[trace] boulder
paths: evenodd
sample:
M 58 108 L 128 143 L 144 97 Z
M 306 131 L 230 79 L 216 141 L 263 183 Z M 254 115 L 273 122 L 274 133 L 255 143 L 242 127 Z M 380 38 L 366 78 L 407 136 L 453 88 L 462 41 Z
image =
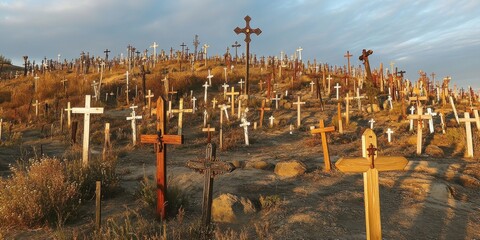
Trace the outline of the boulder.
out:
M 256 212 L 256 209 L 253 203 L 249 199 L 242 197 L 237 196 L 229 193 L 225 193 L 212 200 L 212 208 L 211 215 L 213 222 L 234 223 L 243 218 L 247 217 L 251 214 Z
M 277 163 L 274 170 L 275 174 L 276 174 L 281 177 L 295 177 L 304 174 L 306 171 L 306 166 L 301 162 L 296 160 L 292 160 L 290 161 L 284 161 Z
M 444 156 L 444 152 L 440 147 L 431 144 L 427 146 L 425 150 L 425 154 L 426 154 L 433 157 L 442 157 Z
M 372 111 L 372 104 L 368 104 L 364 107 L 364 111 L 369 112 L 367 113 L 371 113 Z M 373 104 L 373 112 L 378 112 L 380 111 L 380 109 L 378 105 L 379 104 Z
M 270 168 L 272 165 L 269 163 L 265 161 L 261 160 L 258 161 L 248 162 L 245 164 L 245 168 L 249 168 L 265 170 Z

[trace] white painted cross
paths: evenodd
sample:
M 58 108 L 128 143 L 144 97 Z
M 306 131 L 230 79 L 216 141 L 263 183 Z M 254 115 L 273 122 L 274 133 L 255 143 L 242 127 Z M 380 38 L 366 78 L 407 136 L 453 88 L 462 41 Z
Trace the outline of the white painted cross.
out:
M 227 81 L 227 67 L 222 68 L 224 69 L 225 81 L 226 83 Z
M 464 118 L 459 119 L 460 122 L 464 122 L 465 124 L 466 136 L 467 146 L 467 150 L 466 157 L 472 158 L 474 156 L 473 153 L 473 144 L 472 137 L 471 122 L 476 122 L 478 127 L 478 119 L 471 119 L 470 116 L 469 112 L 465 112 L 464 114 Z
M 197 100 L 195 96 L 191 99 L 192 103 L 192 113 L 195 113 L 196 109 L 196 100 Z
M 102 114 L 104 110 L 103 108 L 91 108 L 90 104 L 91 102 L 91 95 L 86 95 L 85 98 L 85 106 L 84 108 L 80 108 L 78 107 L 72 108 L 72 113 L 84 114 L 84 126 L 83 147 L 82 157 L 83 161 L 83 166 L 87 166 L 88 165 L 89 157 L 89 146 L 90 140 L 89 142 L 90 122 L 90 114 Z
M 202 85 L 205 89 L 204 96 L 204 102 L 206 106 L 207 104 L 207 97 L 208 87 L 209 87 L 211 86 L 207 83 L 209 82 L 205 82 L 205 83 L 206 84 Z
M 224 90 L 224 101 L 226 98 L 227 90 L 229 86 L 226 82 L 222 85 L 222 86 Z
M 389 127 L 386 132 L 387 134 L 388 142 L 391 143 L 391 137 L 392 133 L 394 133 L 394 131 L 392 131 Z
M 373 118 L 369 120 L 370 125 L 370 129 L 373 129 L 373 125 L 375 122 L 375 121 Z
M 217 108 L 216 107 L 217 102 L 218 102 L 215 97 L 214 97 L 212 101 L 213 109 Z
M 301 105 L 304 104 L 305 104 L 305 102 L 301 102 L 301 98 L 299 95 L 297 99 L 297 102 L 292 103 L 296 105 L 297 105 L 297 127 L 300 127 L 301 121 Z
M 423 140 L 422 134 L 422 130 L 423 120 L 428 120 L 432 118 L 432 116 L 428 115 L 423 115 L 423 109 L 420 105 L 417 110 L 417 115 L 410 115 L 409 114 L 408 119 L 412 119 L 417 120 L 417 149 L 416 154 L 419 155 L 421 154 L 422 150 L 422 138 Z
M 458 124 L 460 123 L 459 120 L 455 105 L 453 100 L 452 96 L 449 96 L 450 104 L 451 102 L 452 109 L 454 113 L 455 118 Z
M 277 111 L 278 109 L 278 102 L 280 99 L 277 93 L 275 93 L 275 98 L 272 98 L 273 101 L 275 101 L 275 105 Z
M 67 111 L 67 125 L 69 129 L 71 126 L 71 111 L 72 111 L 70 102 L 67 102 L 67 108 L 63 110 Z
M 270 126 L 269 124 L 270 128 L 272 128 L 274 124 L 274 119 L 275 119 L 272 114 L 269 118 L 270 122 Z
M 158 46 L 159 45 L 155 42 L 153 42 L 153 44 L 149 47 L 152 48 L 153 48 L 154 60 L 153 59 L 154 66 L 155 68 L 157 56 L 156 53 L 156 49 Z
M 336 90 L 336 100 L 340 99 L 339 98 L 339 91 L 341 87 L 338 82 L 337 82 L 335 86 L 334 87 Z
M 333 79 L 330 75 L 330 73 L 326 79 L 328 80 L 327 95 L 330 95 L 331 84 L 331 80 Z
M 183 122 L 182 124 L 183 118 L 183 113 L 193 113 L 193 109 L 184 109 L 183 106 L 183 98 L 180 98 L 179 105 L 179 109 L 172 109 L 172 113 L 178 113 L 179 117 L 178 118 L 178 135 L 182 135 L 182 130 Z
M 229 122 L 229 117 L 227 109 L 231 107 L 225 104 L 223 104 L 218 106 L 220 109 L 220 111 L 224 111 L 226 117 Z
M 239 83 L 241 88 L 241 92 L 243 92 L 243 84 L 245 83 L 242 78 L 238 83 Z
M 213 76 L 210 71 L 210 68 L 208 71 L 208 77 L 207 75 L 209 87 L 210 86 L 212 85 L 211 79 L 213 78 Z
M 410 115 L 413 115 L 415 110 L 415 107 L 413 105 L 409 108 L 410 112 Z M 410 119 L 410 127 L 409 131 L 413 131 L 413 119 Z
M 301 53 L 303 49 L 303 48 L 300 47 L 295 50 L 299 53 L 299 61 L 302 61 L 302 57 Z
M 243 127 L 244 128 L 245 144 L 245 145 L 249 145 L 248 131 L 248 127 L 250 124 L 251 123 L 247 121 L 246 118 L 242 118 L 241 121 L 240 127 Z
M 150 112 L 151 108 L 151 98 L 155 97 L 154 96 L 153 92 L 152 94 L 151 91 L 149 88 L 148 93 L 145 97 L 148 99 L 148 112 Z
M 430 107 L 428 108 L 427 109 L 427 113 L 425 114 L 432 116 L 432 118 L 429 119 L 429 127 L 430 133 L 433 133 L 434 131 L 433 117 L 436 116 L 437 114 L 435 111 L 434 113 Z
M 356 90 L 356 97 L 353 98 L 357 99 L 358 103 L 357 101 L 358 106 L 358 110 L 361 111 L 361 99 L 366 97 L 364 96 L 360 96 L 360 88 L 357 87 Z
M 311 92 L 313 95 L 314 89 L 315 82 L 314 84 L 313 79 L 310 83 L 311 88 Z
M 142 117 L 141 115 L 139 116 L 136 115 L 135 108 L 137 108 L 137 106 L 132 105 L 130 108 L 132 109 L 131 116 L 126 118 L 127 121 L 131 121 L 132 135 L 132 142 L 135 147 L 136 143 L 137 135 L 136 130 L 136 119 L 142 119 Z
M 390 111 L 394 109 L 393 108 L 392 98 L 390 94 L 387 99 L 388 103 L 389 101 Z

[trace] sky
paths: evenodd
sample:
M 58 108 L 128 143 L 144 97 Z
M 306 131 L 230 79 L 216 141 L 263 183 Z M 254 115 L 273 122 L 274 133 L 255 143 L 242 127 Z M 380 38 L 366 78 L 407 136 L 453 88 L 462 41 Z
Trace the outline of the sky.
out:
M 352 54 L 351 64 L 357 66 L 362 63 L 357 59 L 363 49 L 371 49 L 374 53 L 369 57 L 372 68 L 378 68 L 381 63 L 390 68 L 390 62 L 394 62 L 394 67 L 406 71 L 405 77 L 413 81 L 418 79 L 420 69 L 428 74 L 435 73 L 435 80 L 440 80 L 447 76 L 451 77 L 451 82 L 463 87 L 471 86 L 475 89 L 480 89 L 480 0 L 420 0 L 416 1 L 388 0 L 383 1 L 367 0 L 293 0 L 289 1 L 255 0 L 230 1 L 220 0 L 76 0 L 0 0 L 0 53 L 18 65 L 24 64 L 22 56 L 27 55 L 38 62 L 43 58 L 56 59 L 58 54 L 69 60 L 79 57 L 82 50 L 93 55 L 103 57 L 105 48 L 111 50 L 110 56 L 117 56 L 125 52 L 129 43 L 138 49 L 149 49 L 154 41 L 163 49 L 168 50 L 172 47 L 178 50 L 183 41 L 192 51 L 195 34 L 199 36 L 200 45 L 209 44 L 208 55 L 224 54 L 227 48 L 237 41 L 243 46 L 238 49 L 239 53 L 245 51 L 244 35 L 236 35 L 233 30 L 237 26 L 241 28 L 245 26 L 244 16 L 249 15 L 252 19 L 249 26 L 263 30 L 259 36 L 252 36 L 250 51 L 258 55 L 279 56 L 282 50 L 290 57 L 298 47 L 303 48 L 302 59 L 342 66 L 348 62 L 344 56 L 347 50 Z

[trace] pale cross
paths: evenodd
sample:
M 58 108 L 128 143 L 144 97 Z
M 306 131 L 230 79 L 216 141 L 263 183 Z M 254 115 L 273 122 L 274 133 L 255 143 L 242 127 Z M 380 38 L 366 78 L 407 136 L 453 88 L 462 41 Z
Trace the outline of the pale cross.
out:
M 390 109 L 391 110 L 393 110 L 392 98 L 390 94 L 387 99 L 389 103 Z
M 273 115 L 272 114 L 269 118 L 270 122 L 270 128 L 272 128 L 274 124 L 274 119 L 275 119 Z
M 313 79 L 310 83 L 311 89 L 311 93 L 315 92 L 314 91 L 314 87 L 315 83 L 314 84 Z
M 226 97 L 227 90 L 229 86 L 226 82 L 222 85 L 221 86 L 223 87 L 224 91 L 224 99 L 225 101 Z
M 275 106 L 278 111 L 278 101 L 281 99 L 279 98 L 277 93 L 275 93 L 275 98 L 272 98 L 273 101 L 275 101 Z
M 31 105 L 35 107 L 35 115 L 38 116 L 38 114 L 39 110 L 38 112 L 39 106 L 40 105 L 38 101 L 39 100 L 35 100 L 35 103 Z
M 172 109 L 172 113 L 178 113 L 178 135 L 182 135 L 182 130 L 183 122 L 182 124 L 183 118 L 183 113 L 193 113 L 193 109 L 184 109 L 183 106 L 183 98 L 180 98 L 179 105 L 179 109 Z
M 392 133 L 394 133 L 394 131 L 392 131 L 389 127 L 386 132 L 387 134 L 388 142 L 391 143 L 391 139 Z
M 231 92 L 228 92 L 227 95 L 229 95 L 231 100 L 231 115 L 233 116 L 235 113 L 234 103 L 235 99 L 235 95 L 239 95 L 239 92 L 235 92 L 233 86 L 231 89 Z
M 206 84 L 202 85 L 205 89 L 204 96 L 204 101 L 206 105 L 207 102 L 207 95 L 208 87 L 209 87 L 211 86 L 207 83 L 209 82 L 205 82 L 205 83 Z
M 155 68 L 157 56 L 156 51 L 156 47 L 157 49 L 158 45 L 156 42 L 152 42 L 154 43 L 149 47 L 152 48 L 153 48 L 153 56 L 154 54 L 153 58 L 154 66 Z
M 71 126 L 71 106 L 70 102 L 67 102 L 67 107 L 68 108 L 64 109 L 67 113 L 67 125 L 69 129 Z
M 203 127 L 206 127 L 207 123 L 208 116 L 208 112 L 207 109 L 204 109 L 204 111 L 203 115 L 204 119 L 203 118 L 204 122 Z
M 227 67 L 222 68 L 224 69 L 225 81 L 226 83 L 227 81 Z
M 429 127 L 430 133 L 433 133 L 434 131 L 433 117 L 436 116 L 437 114 L 435 111 L 434 113 L 430 107 L 428 108 L 427 109 L 427 113 L 425 114 L 432 116 L 432 118 L 429 119 Z
M 239 83 L 241 88 L 241 92 L 243 92 L 243 83 L 245 83 L 242 78 L 238 83 Z
M 340 99 L 339 98 L 339 90 L 341 87 L 338 82 L 337 82 L 335 86 L 334 87 L 336 90 L 336 100 Z
M 90 127 L 90 114 L 102 114 L 104 110 L 103 108 L 91 108 L 90 104 L 91 102 L 91 96 L 86 94 L 85 99 L 85 107 L 83 108 L 76 107 L 72 108 L 72 113 L 76 114 L 74 113 L 84 114 L 84 126 L 83 147 L 82 157 L 83 161 L 83 166 L 87 166 L 88 165 L 89 157 L 89 147 L 90 139 L 89 141 Z
M 333 79 L 330 75 L 330 73 L 326 79 L 328 80 L 327 94 L 330 95 L 331 84 L 331 80 Z
M 197 100 L 195 96 L 191 99 L 192 103 L 192 113 L 195 113 L 196 109 L 196 100 Z
M 132 109 L 131 116 L 127 117 L 126 118 L 127 121 L 131 121 L 132 135 L 132 142 L 135 147 L 136 143 L 137 135 L 136 132 L 136 120 L 138 119 L 142 119 L 142 117 L 141 115 L 139 116 L 136 115 L 135 108 L 137 108 L 137 106 L 132 105 L 130 108 Z
M 208 71 L 208 77 L 207 75 L 208 81 L 208 83 L 211 87 L 212 84 L 211 79 L 212 79 L 214 75 L 211 74 L 210 69 Z
M 228 121 L 229 119 L 229 117 L 227 109 L 231 107 L 225 104 L 223 104 L 218 106 L 220 109 L 220 111 L 224 111 L 225 115 Z
M 473 143 L 472 136 L 471 123 L 474 122 L 477 124 L 477 130 L 479 127 L 480 123 L 480 119 L 478 114 L 478 110 L 474 110 L 475 118 L 470 118 L 470 116 L 469 112 L 465 112 L 464 114 L 464 118 L 460 118 L 458 122 L 465 123 L 466 136 L 467 146 L 467 152 L 466 157 L 472 158 L 474 157 L 473 152 Z
M 151 98 L 155 97 L 154 96 L 154 95 L 151 91 L 149 88 L 148 93 L 145 97 L 148 99 L 148 107 L 150 113 L 151 105 Z
M 301 55 L 303 48 L 300 47 L 295 50 L 299 53 L 298 58 L 299 56 L 299 61 L 302 61 L 302 55 Z
M 413 105 L 408 109 L 410 110 L 410 114 L 413 115 L 415 110 L 415 108 Z M 413 119 L 410 119 L 410 131 L 413 131 Z
M 459 124 L 459 120 L 455 105 L 453 100 L 452 96 L 449 96 L 450 104 L 451 102 L 452 109 L 454 113 L 455 118 L 458 124 Z
M 216 105 L 218 101 L 217 102 L 216 98 L 213 98 L 212 103 L 213 105 L 213 109 L 217 108 L 216 107 Z
M 36 94 L 37 92 L 38 82 L 39 77 L 40 78 L 36 73 L 34 79 L 34 86 L 35 84 L 34 88 Z
M 245 144 L 245 145 L 249 145 L 248 130 L 248 126 L 250 126 L 250 122 L 247 121 L 246 118 L 242 118 L 241 120 L 241 124 L 239 126 L 244 128 Z
M 375 121 L 373 118 L 369 120 L 370 125 L 370 129 L 373 129 L 373 125 L 375 122 Z
M 365 157 L 359 158 L 342 158 L 337 161 L 335 165 L 340 171 L 350 173 L 363 173 L 364 179 L 364 195 L 366 223 L 366 239 L 382 239 L 380 211 L 380 203 L 378 177 L 378 171 L 388 171 L 403 170 L 408 163 L 407 159 L 403 157 L 396 157 L 392 156 L 386 157 L 378 157 L 377 141 L 375 133 L 370 129 L 366 129 L 362 136 L 362 155 Z
M 301 98 L 299 95 L 298 98 L 297 102 L 292 103 L 296 105 L 297 105 L 297 127 L 300 127 L 301 123 L 301 105 L 305 104 L 305 102 L 301 102 Z
M 417 111 L 417 115 L 409 115 L 408 118 L 409 119 L 417 120 L 417 147 L 416 154 L 419 155 L 421 154 L 422 148 L 422 138 L 423 140 L 422 134 L 422 130 L 423 120 L 428 120 L 432 118 L 432 116 L 428 115 L 423 115 L 423 109 L 422 107 L 418 107 Z

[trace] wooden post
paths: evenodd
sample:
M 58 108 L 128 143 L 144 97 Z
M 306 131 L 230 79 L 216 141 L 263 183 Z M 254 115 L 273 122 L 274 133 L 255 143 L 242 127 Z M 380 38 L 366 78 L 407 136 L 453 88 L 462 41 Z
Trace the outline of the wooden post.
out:
M 231 115 L 234 116 L 235 112 L 235 108 L 234 104 L 235 96 L 240 94 L 239 92 L 235 92 L 234 89 L 234 87 L 231 87 L 231 91 L 227 93 L 226 93 L 229 97 L 230 95 L 231 101 Z
M 96 197 L 96 204 L 95 219 L 95 223 L 96 229 L 98 232 L 101 228 L 101 181 L 96 181 L 96 189 L 95 193 Z
M 102 153 L 104 162 L 107 158 L 107 154 L 110 152 L 111 148 L 110 133 L 110 123 L 105 123 L 104 138 L 105 139 L 104 142 L 103 153 Z
M 339 101 L 337 104 L 337 113 L 338 123 L 339 133 L 343 134 L 343 124 L 341 112 L 341 104 Z
M 452 109 L 454 113 L 455 118 L 457 122 L 457 124 L 461 123 L 459 121 L 459 119 L 456 109 L 452 96 L 449 96 L 450 104 L 451 102 Z
M 326 136 L 327 131 L 328 132 L 332 132 L 336 129 L 335 128 L 334 126 L 326 127 L 325 128 L 323 119 L 320 119 L 319 125 L 319 129 L 314 129 L 310 130 L 311 134 L 321 134 L 322 147 L 323 149 L 324 157 L 325 171 L 331 171 L 331 164 L 329 156 L 328 144 Z
M 467 146 L 467 150 L 466 157 L 473 158 L 473 144 L 472 135 L 471 122 L 476 122 L 478 129 L 479 123 L 480 123 L 478 118 L 475 118 L 471 119 L 470 116 L 469 112 L 465 112 L 464 114 L 464 118 L 459 119 L 459 122 L 464 122 L 465 124 L 466 136 Z M 478 110 L 474 110 L 477 112 L 477 116 L 476 117 L 478 116 Z
M 206 150 L 206 158 L 199 160 L 190 160 L 186 163 L 187 167 L 196 171 L 204 174 L 204 185 L 202 203 L 202 223 L 204 227 L 210 226 L 213 189 L 213 179 L 215 176 L 235 170 L 235 166 L 233 164 L 222 161 L 216 158 L 215 144 L 209 143 L 208 142 Z
M 90 139 L 89 141 L 90 123 L 90 114 L 99 114 L 103 113 L 104 108 L 91 108 L 90 106 L 91 100 L 91 96 L 86 94 L 85 99 L 85 107 L 83 108 L 72 108 L 72 113 L 75 113 L 84 114 L 84 125 L 83 146 L 83 151 L 82 153 L 83 165 L 86 166 L 88 165 L 89 157 L 89 147 Z
M 157 100 L 157 134 L 153 135 L 141 135 L 141 143 L 149 143 L 155 145 L 156 158 L 157 172 L 156 170 L 157 192 L 157 214 L 164 220 L 166 216 L 165 200 L 167 188 L 167 171 L 166 167 L 167 151 L 167 144 L 183 144 L 183 135 L 165 135 L 166 124 L 165 120 L 166 116 L 164 99 L 160 96 Z
M 377 141 L 375 133 L 370 129 L 366 129 L 362 137 L 364 139 L 362 149 L 363 147 L 362 155 L 367 156 L 367 158 L 363 157 L 359 158 L 342 158 L 337 161 L 336 166 L 340 171 L 350 173 L 363 173 L 364 183 L 365 220 L 366 224 L 366 236 L 368 240 L 381 240 L 382 238 L 381 226 L 378 175 L 378 171 L 394 171 L 403 170 L 408 163 L 407 159 L 403 157 L 378 157 L 376 153 L 377 149 Z

